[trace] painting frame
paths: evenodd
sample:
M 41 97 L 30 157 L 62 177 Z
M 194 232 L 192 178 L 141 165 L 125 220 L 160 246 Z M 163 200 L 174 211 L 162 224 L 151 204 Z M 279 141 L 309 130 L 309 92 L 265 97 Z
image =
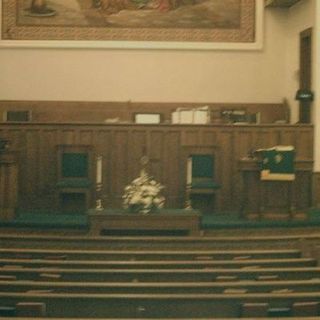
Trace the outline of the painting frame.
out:
M 140 49 L 189 50 L 261 50 L 263 47 L 264 6 L 262 0 L 254 0 L 255 5 L 254 12 L 254 19 L 255 23 L 254 30 L 254 40 L 250 42 L 228 42 L 222 41 L 210 42 L 200 41 L 202 42 L 190 41 L 155 41 L 107 40 L 32 40 L 16 39 L 10 40 L 3 38 L 3 18 L 5 14 L 3 11 L 3 0 L 0 0 L 0 7 L 1 20 L 0 27 L 0 48 L 56 48 L 101 49 Z

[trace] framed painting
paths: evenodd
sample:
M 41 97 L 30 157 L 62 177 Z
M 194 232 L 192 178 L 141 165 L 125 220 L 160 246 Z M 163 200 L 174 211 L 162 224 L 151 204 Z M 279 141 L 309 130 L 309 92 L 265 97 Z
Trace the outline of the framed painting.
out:
M 1 0 L 1 38 L 0 45 L 5 46 L 81 47 L 139 48 L 224 49 L 259 49 L 262 45 L 263 1 L 259 0 Z

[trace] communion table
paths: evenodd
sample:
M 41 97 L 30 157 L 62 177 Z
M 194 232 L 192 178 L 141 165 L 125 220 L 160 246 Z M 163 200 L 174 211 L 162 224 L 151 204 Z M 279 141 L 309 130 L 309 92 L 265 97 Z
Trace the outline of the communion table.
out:
M 196 236 L 200 234 L 201 215 L 200 211 L 191 209 L 163 209 L 158 211 L 158 212 L 145 214 L 139 213 L 130 213 L 124 210 L 102 209 L 104 210 L 88 209 L 88 215 L 90 226 L 90 235 L 97 236 L 101 234 L 108 235 L 137 235 L 141 236 L 148 235 L 185 235 Z

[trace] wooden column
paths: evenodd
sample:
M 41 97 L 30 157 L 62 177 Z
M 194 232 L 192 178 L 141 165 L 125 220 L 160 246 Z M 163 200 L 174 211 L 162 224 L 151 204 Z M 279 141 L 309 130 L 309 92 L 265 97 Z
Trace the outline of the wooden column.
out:
M 10 152 L 7 152 L 0 154 L 0 221 L 6 221 L 13 220 L 15 216 L 15 209 L 17 205 L 18 177 L 18 169 L 14 153 Z

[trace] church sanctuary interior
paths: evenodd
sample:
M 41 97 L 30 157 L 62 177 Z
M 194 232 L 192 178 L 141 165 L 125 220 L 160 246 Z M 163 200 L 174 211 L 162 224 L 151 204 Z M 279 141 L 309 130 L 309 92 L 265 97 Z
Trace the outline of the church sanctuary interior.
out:
M 0 319 L 84 320 L 107 319 L 190 320 L 263 319 L 320 320 L 320 0 L 1 0 L 0 77 Z

